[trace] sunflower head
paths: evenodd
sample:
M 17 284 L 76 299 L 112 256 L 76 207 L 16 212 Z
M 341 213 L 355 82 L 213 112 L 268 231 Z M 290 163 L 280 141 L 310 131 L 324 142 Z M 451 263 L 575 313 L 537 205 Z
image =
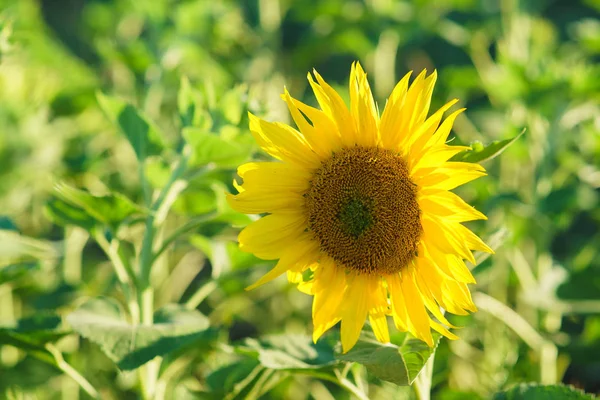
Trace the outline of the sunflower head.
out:
M 462 315 L 475 310 L 467 284 L 476 282 L 464 262 L 475 262 L 472 250 L 493 251 L 461 223 L 486 217 L 449 190 L 486 174 L 478 164 L 448 161 L 466 147 L 446 145 L 454 120 L 464 109 L 453 112 L 442 121 L 443 114 L 458 101 L 453 99 L 427 118 L 437 73 L 427 76 L 424 70 L 409 84 L 410 72 L 397 84 L 387 101 L 383 113 L 379 115 L 365 74 L 359 63 L 353 63 L 350 76 L 350 108 L 316 71 L 307 77 L 321 109 L 316 109 L 292 98 L 286 90 L 283 96 L 298 130 L 284 124 L 267 122 L 250 114 L 250 130 L 261 147 L 278 161 L 246 163 L 237 169 L 243 184 L 234 183 L 239 193 L 227 196 L 231 206 L 240 212 L 268 214 L 243 229 L 239 236 L 240 248 L 261 258 L 278 260 L 277 265 L 250 288 L 263 284 L 286 272 L 289 280 L 313 297 L 314 341 L 340 320 L 342 348 L 345 353 L 355 345 L 367 316 L 378 340 L 389 343 L 388 316 L 398 329 L 409 332 L 433 347 L 431 328 L 453 340 L 457 337 L 448 330 L 451 326 L 440 309 Z

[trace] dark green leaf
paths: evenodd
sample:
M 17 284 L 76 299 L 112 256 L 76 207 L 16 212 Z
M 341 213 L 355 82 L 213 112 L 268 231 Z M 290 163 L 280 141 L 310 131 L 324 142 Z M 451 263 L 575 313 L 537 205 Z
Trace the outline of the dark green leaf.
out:
M 193 343 L 212 340 L 213 331 L 209 329 L 209 322 L 207 318 L 195 310 L 188 310 L 178 305 L 170 305 L 156 312 L 154 325 L 132 325 L 126 322 L 118 304 L 108 299 L 94 299 L 87 302 L 77 310 L 68 316 L 68 321 L 74 329 L 84 337 L 99 345 L 105 354 L 123 370 L 130 370 L 138 367 L 158 356 L 163 356 L 178 350 Z
M 107 96 L 101 93 L 97 93 L 98 103 L 111 122 L 120 128 L 127 138 L 136 153 L 138 160 L 143 161 L 148 156 L 160 154 L 164 147 L 164 140 L 159 129 L 137 109 L 123 100 Z
M 138 206 L 122 194 L 118 193 L 111 193 L 106 195 L 98 196 L 93 195 L 85 191 L 73 188 L 63 183 L 56 185 L 55 190 L 56 195 L 62 200 L 70 205 L 79 209 L 79 213 L 68 214 L 71 216 L 76 216 L 80 219 L 73 222 L 81 222 L 77 225 L 84 227 L 89 226 L 91 219 L 108 225 L 114 228 L 120 224 L 127 218 L 133 215 L 139 214 L 143 214 L 143 209 Z M 87 219 L 83 220 L 84 216 L 83 212 L 87 215 Z M 65 208 L 60 209 L 65 211 Z
M 363 332 L 357 344 L 346 354 L 337 354 L 339 360 L 350 362 L 356 362 L 364 365 L 370 373 L 383 380 L 391 382 L 397 385 L 411 385 L 414 381 L 419 373 L 435 350 L 435 347 L 431 348 L 424 342 L 409 335 L 407 335 L 403 344 L 399 347 L 392 344 L 382 344 L 375 339 L 374 335 L 368 332 Z M 434 333 L 434 342 L 437 347 L 440 338 L 439 334 Z
M 63 226 L 71 225 L 78 226 L 90 232 L 98 222 L 88 214 L 86 211 L 78 207 L 75 207 L 60 199 L 56 198 L 51 198 L 46 204 L 46 211 L 48 216 L 51 221 L 58 225 Z
M 246 339 L 242 346 L 237 347 L 237 351 L 255 356 L 263 366 L 271 369 L 284 370 L 296 370 L 317 369 L 327 367 L 337 363 L 334 357 L 333 348 L 326 340 L 318 341 L 315 345 L 310 337 L 302 335 L 277 335 L 269 336 L 259 339 Z
M 227 167 L 232 168 L 246 161 L 252 152 L 253 146 L 247 142 L 237 138 L 229 139 L 225 139 L 198 128 L 187 128 L 183 130 L 183 136 L 193 149 L 189 164 L 192 166 L 199 166 L 213 163 L 221 167 Z
M 196 107 L 196 102 L 194 97 L 194 93 L 189 82 L 188 78 L 184 76 L 181 79 L 180 84 L 180 88 L 178 94 L 178 109 L 182 126 L 184 127 L 193 125 L 193 123 Z
M 513 138 L 499 141 L 495 141 L 485 146 L 479 142 L 473 142 L 471 145 L 471 150 L 466 150 L 457 154 L 451 158 L 451 161 L 457 161 L 473 163 L 480 163 L 492 159 L 500 154 L 517 140 L 524 134 L 525 130 L 523 131 Z
M 7 344 L 19 348 L 48 363 L 55 364 L 54 356 L 43 346 L 47 343 L 54 342 L 69 333 L 61 327 L 61 317 L 56 314 L 50 313 L 39 313 L 31 317 L 21 319 L 12 324 L 0 325 L 0 345 Z
M 495 393 L 494 400 L 591 400 L 596 398 L 596 397 L 575 388 L 569 386 L 559 385 L 522 384 L 521 384 L 506 391 Z
M 16 280 L 29 274 L 35 271 L 39 271 L 40 265 L 38 262 L 23 262 L 4 266 L 0 266 L 0 284 Z

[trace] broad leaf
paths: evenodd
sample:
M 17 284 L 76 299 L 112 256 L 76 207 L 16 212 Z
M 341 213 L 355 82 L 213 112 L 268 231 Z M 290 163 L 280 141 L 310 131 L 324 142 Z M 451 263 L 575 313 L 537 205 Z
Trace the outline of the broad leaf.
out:
M 301 335 L 288 334 L 290 335 L 277 335 L 269 336 L 259 339 L 246 339 L 243 345 L 236 348 L 238 352 L 248 354 L 257 358 L 261 365 L 267 368 L 279 370 L 295 370 L 318 369 L 327 367 L 337 363 L 334 357 L 333 350 L 333 346 L 325 340 L 318 341 L 315 345 L 310 337 Z
M 190 145 L 193 150 L 189 163 L 192 166 L 199 166 L 211 163 L 221 167 L 228 167 L 233 168 L 247 160 L 253 149 L 252 145 L 238 138 L 226 139 L 197 128 L 187 128 L 183 130 L 183 136 Z
M 90 219 L 110 226 L 114 228 L 120 224 L 127 218 L 134 215 L 144 214 L 144 210 L 120 193 L 112 193 L 105 195 L 97 196 L 85 191 L 73 188 L 63 183 L 55 185 L 55 192 L 58 197 L 71 206 L 70 213 L 66 213 L 67 209 L 63 206 L 59 207 L 61 213 L 57 214 L 59 220 L 69 221 L 72 220 L 77 225 L 89 229 Z M 53 204 L 55 207 L 59 206 L 58 202 Z M 78 208 L 79 212 L 75 212 Z
M 592 395 L 587 394 L 580 390 L 573 387 L 561 385 L 520 384 L 506 391 L 495 393 L 494 400 L 592 400 L 598 398 Z
M 107 96 L 101 93 L 97 93 L 98 103 L 111 122 L 120 128 L 127 138 L 134 150 L 139 161 L 143 161 L 148 156 L 160 154 L 164 147 L 164 140 L 160 131 L 157 127 L 138 110 L 133 106 L 122 100 L 117 98 Z
M 485 146 L 480 142 L 472 142 L 470 150 L 466 150 L 459 153 L 452 157 L 450 161 L 457 161 L 473 163 L 480 163 L 492 159 L 500 154 L 517 140 L 524 134 L 525 130 L 523 131 L 513 138 L 499 141 L 495 141 Z
M 98 298 L 88 301 L 77 310 L 69 315 L 67 319 L 75 331 L 91 341 L 99 345 L 105 354 L 123 370 L 135 369 L 156 357 L 166 355 L 194 343 L 211 340 L 213 336 L 213 331 L 209 329 L 209 321 L 205 316 L 194 310 L 188 310 L 178 305 L 170 305 L 156 312 L 153 325 L 133 325 L 126 322 L 118 304 L 111 300 Z
M 362 363 L 369 370 L 367 371 L 380 379 L 391 382 L 397 385 L 411 385 L 435 350 L 422 341 L 407 334 L 405 341 L 400 347 L 392 344 L 383 344 L 377 341 L 372 333 L 368 332 L 363 332 L 357 344 L 346 354 L 338 354 L 337 358 L 342 361 Z M 439 334 L 433 333 L 436 346 L 440 338 Z

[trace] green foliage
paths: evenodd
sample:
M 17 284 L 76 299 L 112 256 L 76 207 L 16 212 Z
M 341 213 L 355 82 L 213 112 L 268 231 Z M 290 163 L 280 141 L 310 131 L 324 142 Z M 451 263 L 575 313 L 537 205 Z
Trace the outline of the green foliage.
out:
M 527 384 L 520 384 L 506 391 L 498 393 L 494 396 L 494 400 L 564 400 L 592 400 L 597 397 L 585 393 L 572 387 L 561 385 L 549 385 Z
M 336 356 L 340 360 L 359 363 L 365 366 L 369 372 L 380 379 L 391 382 L 397 385 L 412 385 L 417 376 L 435 351 L 435 347 L 431 348 L 424 342 L 407 335 L 403 343 L 399 346 L 391 344 L 382 344 L 375 339 L 373 334 L 363 334 L 357 344 L 347 353 Z M 434 335 L 436 347 L 441 335 L 436 334 Z
M 481 163 L 494 158 L 502 153 L 507 148 L 518 140 L 525 132 L 525 129 L 521 133 L 513 138 L 499 141 L 495 141 L 485 146 L 482 143 L 477 141 L 470 144 L 472 150 L 466 150 L 455 155 L 450 161 L 455 161 L 475 163 Z
M 409 387 L 431 387 L 431 399 L 592 398 L 559 382 L 600 393 L 597 355 L 600 350 L 600 249 L 600 176 L 598 30 L 598 1 L 553 2 L 399 1 L 319 1 L 308 7 L 302 2 L 266 1 L 243 2 L 77 1 L 70 8 L 59 2 L 20 0 L 0 9 L 0 194 L 0 398 L 199 398 L 214 399 L 361 398 L 413 398 Z M 479 311 L 469 316 L 448 316 L 460 340 L 437 339 L 435 349 L 395 331 L 390 344 L 377 343 L 367 327 L 355 349 L 340 355 L 337 328 L 314 344 L 310 339 L 311 300 L 279 279 L 251 292 L 243 290 L 275 264 L 239 250 L 237 233 L 256 218 L 233 211 L 226 200 L 240 163 L 266 160 L 248 130 L 248 111 L 272 121 L 291 121 L 280 95 L 283 87 L 311 106 L 318 106 L 305 77 L 313 67 L 348 101 L 347 81 L 350 63 L 357 59 L 365 66 L 380 112 L 398 79 L 409 70 L 438 69 L 431 112 L 454 97 L 468 110 L 455 121 L 451 144 L 471 144 L 471 149 L 456 155 L 454 161 L 484 162 L 488 175 L 456 190 L 457 194 L 488 216 L 488 221 L 467 223 L 497 254 L 478 253 L 472 271 L 478 283 L 471 286 Z
M 209 341 L 214 338 L 214 333 L 209 330 L 209 322 L 207 318 L 195 310 L 189 310 L 177 305 L 166 306 L 155 313 L 153 325 L 133 325 L 127 322 L 118 304 L 108 299 L 100 299 L 89 300 L 66 318 L 73 329 L 84 337 L 99 345 L 103 351 L 120 369 L 127 370 L 135 369 L 158 356 L 162 356 L 188 346 Z
M 149 156 L 160 154 L 165 146 L 163 137 L 159 129 L 146 117 L 142 115 L 140 111 L 133 106 L 119 99 L 107 96 L 99 92 L 97 95 L 98 102 L 101 108 L 112 123 L 119 128 L 129 141 L 134 150 L 138 160 L 143 161 Z

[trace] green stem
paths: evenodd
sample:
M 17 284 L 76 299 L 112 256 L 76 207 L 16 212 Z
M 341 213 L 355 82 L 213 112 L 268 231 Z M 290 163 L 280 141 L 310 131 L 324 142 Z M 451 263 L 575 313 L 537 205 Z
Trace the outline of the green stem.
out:
M 216 213 L 210 213 L 210 214 L 192 219 L 175 230 L 168 238 L 163 241 L 162 246 L 158 250 L 154 252 L 154 257 L 153 261 L 159 258 L 168 248 L 176 240 L 181 236 L 196 229 L 216 215 Z
M 179 160 L 168 181 L 159 194 L 156 200 L 150 207 L 150 212 L 146 220 L 144 233 L 139 258 L 138 301 L 141 312 L 141 324 L 148 325 L 153 325 L 154 303 L 154 289 L 150 282 L 152 268 L 157 258 L 154 252 L 155 246 L 163 247 L 162 243 L 155 243 L 156 233 L 164 222 L 172 205 L 181 191 L 186 188 L 186 182 L 178 179 L 184 173 L 187 167 L 188 157 L 184 155 Z M 139 369 L 143 397 L 147 399 L 154 398 L 162 358 L 157 357 Z M 148 184 L 141 168 L 140 178 L 144 187 Z
M 541 335 L 519 314 L 498 300 L 486 294 L 480 292 L 474 294 L 473 299 L 477 307 L 482 310 L 487 312 L 497 318 L 520 336 L 522 340 L 540 355 L 540 380 L 545 384 L 554 384 L 557 380 L 557 363 L 558 351 L 555 344 L 545 338 Z
M 61 352 L 55 347 L 51 344 L 46 344 L 46 349 L 51 353 L 54 358 L 56 362 L 57 367 L 63 372 L 77 382 L 82 389 L 90 396 L 95 399 L 99 399 L 100 398 L 99 394 L 95 388 L 77 371 L 69 364 L 65 361 L 63 357 Z
M 430 400 L 433 371 L 433 367 L 435 355 L 435 350 L 431 355 L 423 368 L 413 383 L 412 386 L 418 400 Z
M 188 300 L 185 305 L 187 309 L 194 309 L 209 295 L 217 288 L 217 281 L 211 280 L 199 288 Z
M 350 381 L 342 376 L 342 375 L 339 371 L 335 370 L 336 377 L 323 373 L 316 373 L 312 372 L 308 375 L 334 383 L 338 385 L 361 400 L 369 400 L 368 396 Z
M 115 271 L 115 273 L 121 285 L 122 290 L 125 296 L 131 316 L 133 322 L 139 322 L 140 318 L 140 312 L 138 304 L 133 293 L 133 289 L 132 280 L 133 272 L 125 266 L 126 264 L 119 254 L 118 249 L 119 243 L 117 239 L 113 239 L 110 244 L 103 233 L 97 230 L 93 234 L 94 239 L 102 249 L 111 262 Z

